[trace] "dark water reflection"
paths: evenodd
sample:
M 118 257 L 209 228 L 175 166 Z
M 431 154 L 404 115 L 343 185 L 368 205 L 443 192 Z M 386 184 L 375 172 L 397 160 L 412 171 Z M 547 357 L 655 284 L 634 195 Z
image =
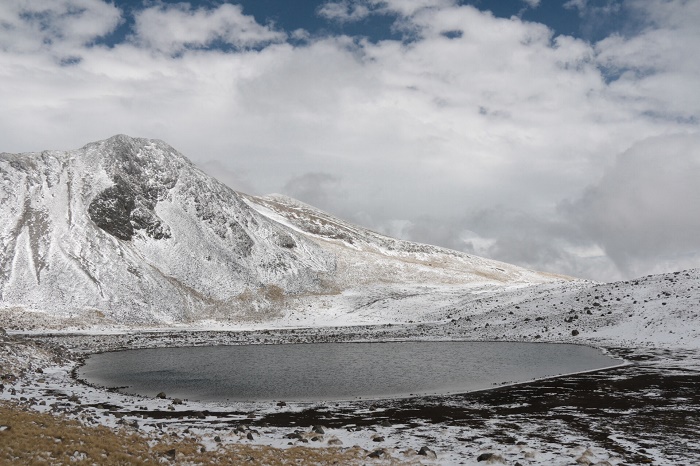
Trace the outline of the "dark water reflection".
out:
M 489 388 L 506 383 L 523 381 L 614 366 L 621 363 L 596 349 L 577 345 L 501 342 L 389 342 L 385 343 L 329 343 L 286 345 L 254 345 L 144 349 L 105 353 L 91 356 L 79 371 L 79 376 L 89 382 L 106 387 L 125 387 L 124 392 L 153 396 L 162 391 L 169 396 L 204 401 L 257 401 L 270 400 L 307 401 L 388 398 L 440 393 L 458 393 Z

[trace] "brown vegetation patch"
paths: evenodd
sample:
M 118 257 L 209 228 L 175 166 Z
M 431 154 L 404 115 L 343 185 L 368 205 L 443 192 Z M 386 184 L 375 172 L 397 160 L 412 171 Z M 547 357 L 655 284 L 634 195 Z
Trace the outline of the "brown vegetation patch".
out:
M 54 415 L 34 412 L 12 403 L 0 403 L 0 464 L 51 465 L 69 464 L 74 465 L 138 465 L 160 463 L 202 465 L 206 464 L 227 465 L 254 464 L 273 465 L 304 464 L 308 465 L 357 464 L 366 462 L 368 452 L 358 447 L 348 448 L 327 448 L 319 449 L 300 447 L 285 449 L 251 445 L 221 445 L 215 450 L 207 451 L 200 439 L 164 435 L 160 438 L 149 438 L 125 429 L 115 430 L 102 426 L 94 427 L 85 426 L 78 422 Z

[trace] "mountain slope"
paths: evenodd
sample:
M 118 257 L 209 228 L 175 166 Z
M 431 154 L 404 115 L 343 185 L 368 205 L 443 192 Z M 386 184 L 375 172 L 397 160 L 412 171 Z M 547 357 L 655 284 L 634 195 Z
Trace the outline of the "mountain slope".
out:
M 493 284 L 531 284 L 559 280 L 569 280 L 570 277 L 536 272 L 509 264 L 435 246 L 391 238 L 349 223 L 297 200 L 281 195 L 258 197 L 243 195 L 250 205 L 261 213 L 315 239 L 321 247 L 335 254 L 338 268 L 336 279 L 346 287 L 366 283 L 373 284 L 379 282 L 402 282 L 432 284 L 460 284 L 464 285 Z
M 334 294 L 359 286 L 382 284 L 460 285 L 498 287 L 548 282 L 560 278 L 440 248 L 391 239 L 347 223 L 292 199 L 280 197 L 254 197 L 237 193 L 197 169 L 185 157 L 163 142 L 120 135 L 73 150 L 18 154 L 0 154 L 0 213 L 4 221 L 0 227 L 0 304 L 1 308 L 45 312 L 47 317 L 76 317 L 84 322 L 105 319 L 128 324 L 164 324 L 209 319 L 237 321 L 253 318 L 264 321 L 277 317 L 286 309 L 288 297 Z
M 0 195 L 3 223 L 0 229 L 0 290 L 3 304 L 64 313 L 90 308 L 108 314 L 119 321 L 179 321 L 199 317 L 196 313 L 211 312 L 248 291 L 274 286 L 286 292 L 317 291 L 321 290 L 321 277 L 335 269 L 333 257 L 302 236 L 263 217 L 244 203 L 238 194 L 199 171 L 187 159 L 163 142 L 116 136 L 74 151 L 11 155 L 0 155 L 0 173 L 3 179 Z

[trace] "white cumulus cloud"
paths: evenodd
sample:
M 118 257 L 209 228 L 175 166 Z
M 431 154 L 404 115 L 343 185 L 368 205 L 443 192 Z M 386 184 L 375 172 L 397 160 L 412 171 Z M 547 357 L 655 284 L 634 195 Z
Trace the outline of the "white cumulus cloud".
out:
M 177 53 L 189 47 L 200 48 L 208 46 L 218 40 L 239 48 L 247 48 L 286 40 L 286 33 L 276 30 L 272 26 L 258 24 L 252 16 L 244 15 L 241 5 L 223 4 L 214 9 L 194 8 L 187 2 L 177 4 L 162 4 L 144 9 L 136 14 L 134 40 L 139 44 L 166 53 Z
M 51 51 L 60 55 L 80 52 L 80 48 L 96 39 L 113 31 L 122 20 L 121 11 L 111 3 L 106 3 L 100 0 L 3 0 L 0 4 L 0 48 L 7 53 L 28 53 L 40 51 Z

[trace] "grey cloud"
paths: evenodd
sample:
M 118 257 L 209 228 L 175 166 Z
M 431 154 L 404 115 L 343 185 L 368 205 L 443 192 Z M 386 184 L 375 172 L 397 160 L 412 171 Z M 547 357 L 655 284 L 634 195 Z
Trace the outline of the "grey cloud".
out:
M 700 252 L 700 158 L 700 134 L 696 134 L 661 136 L 641 141 L 619 156 L 614 164 L 597 184 L 589 187 L 579 200 L 562 204 L 561 209 L 565 216 L 585 234 L 602 246 L 606 252 L 626 277 L 660 271 L 672 261 L 676 266 L 698 267 Z
M 342 202 L 338 202 L 342 197 L 343 191 L 340 178 L 328 173 L 322 172 L 310 172 L 290 179 L 283 188 L 283 193 L 297 199 L 314 206 L 322 209 L 337 212 L 342 209 Z
M 535 269 L 602 281 L 631 278 L 642 275 L 696 267 L 700 266 L 700 133 L 654 137 L 641 141 L 620 155 L 597 183 L 589 186 L 575 199 L 560 202 L 557 209 L 549 214 L 539 214 L 530 209 L 497 206 L 476 210 L 458 219 L 423 218 L 411 219 L 410 227 L 403 230 L 405 239 L 435 244 Z
M 227 164 L 217 160 L 209 160 L 204 162 L 198 162 L 197 165 L 201 170 L 233 189 L 237 191 L 249 194 L 257 194 L 258 192 L 254 185 L 249 179 L 245 171 L 233 169 Z
M 374 227 L 379 230 L 413 241 L 438 245 L 456 250 L 523 266 L 531 269 L 597 280 L 613 280 L 621 277 L 615 266 L 591 240 L 582 236 L 575 225 L 571 225 L 555 213 L 552 217 L 500 205 L 470 212 L 459 218 L 451 218 L 423 216 L 404 222 L 396 220 Z M 401 229 L 391 228 L 400 225 Z
M 438 218 L 422 216 L 412 221 L 407 223 L 402 232 L 405 239 L 422 243 L 438 245 L 456 250 L 464 250 L 465 246 L 459 235 L 461 228 L 460 222 L 454 219 Z

